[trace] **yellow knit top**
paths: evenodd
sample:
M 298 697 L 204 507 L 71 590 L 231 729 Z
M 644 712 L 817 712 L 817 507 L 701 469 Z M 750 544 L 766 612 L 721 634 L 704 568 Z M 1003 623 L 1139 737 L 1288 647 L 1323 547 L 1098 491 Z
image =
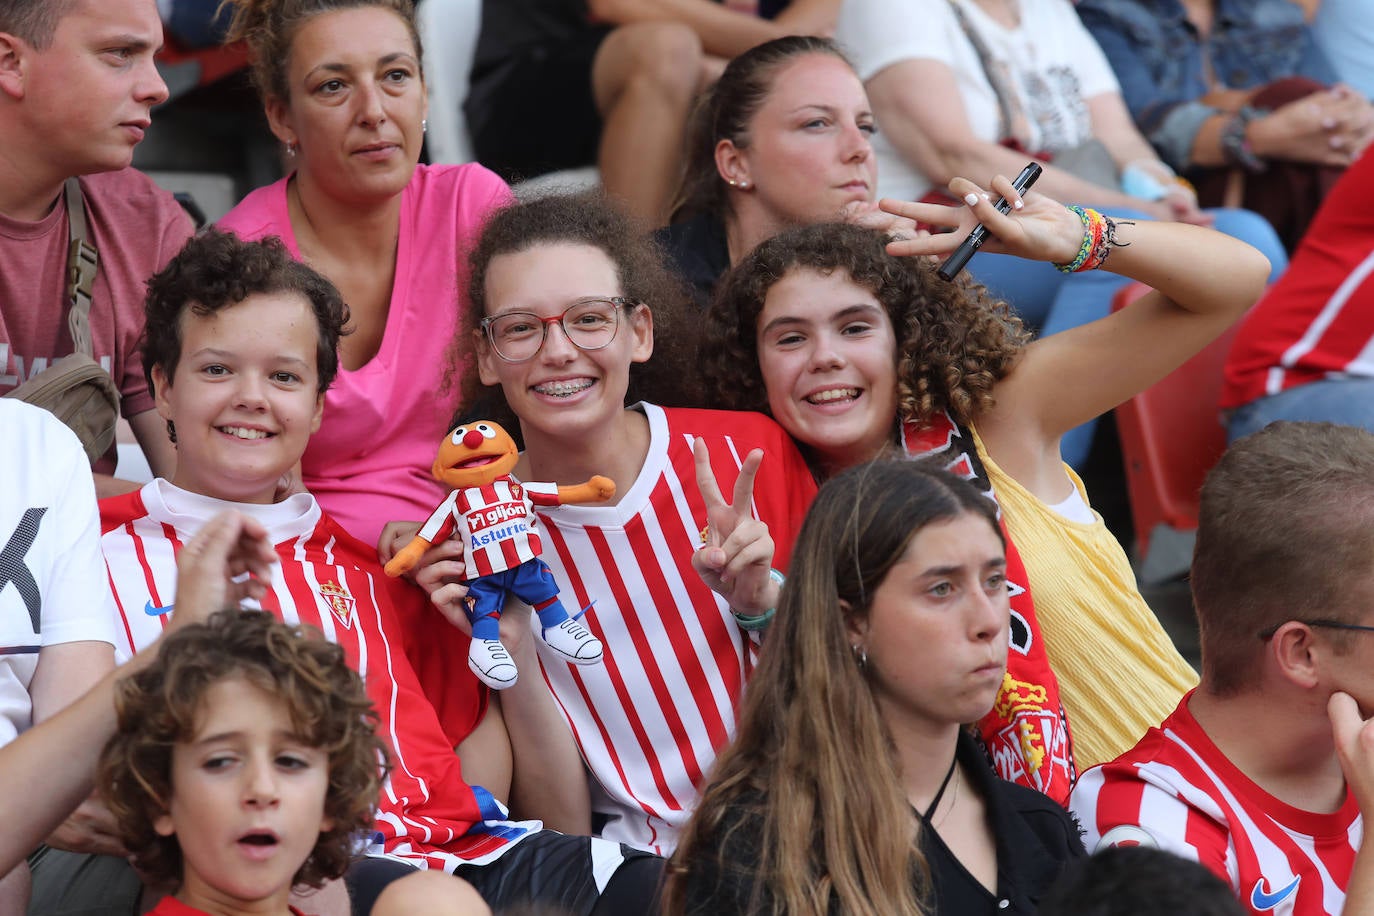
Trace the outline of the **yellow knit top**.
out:
M 1094 510 L 1094 523 L 1081 523 L 1064 518 L 1002 471 L 989 456 L 975 430 L 974 439 L 1002 509 L 1009 533 L 1024 562 L 1049 661 L 1056 675 L 1072 733 L 1078 772 L 1113 759 L 1133 746 L 1148 729 L 1160 723 L 1174 710 L 1183 694 L 1197 684 L 1197 674 L 1182 657 L 1142 597 L 1124 551 Z M 1081 480 L 1065 465 L 1070 480 L 1087 501 Z

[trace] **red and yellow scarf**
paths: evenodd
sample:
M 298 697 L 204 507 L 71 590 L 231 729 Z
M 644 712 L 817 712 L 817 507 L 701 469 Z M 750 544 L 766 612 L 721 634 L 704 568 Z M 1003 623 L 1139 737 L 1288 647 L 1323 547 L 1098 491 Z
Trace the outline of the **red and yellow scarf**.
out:
M 1006 573 L 1011 595 L 1011 626 L 1007 670 L 992 709 L 977 726 L 999 776 L 1039 791 L 1065 805 L 1076 774 L 1069 723 L 1059 696 L 1058 682 L 1047 658 L 1024 565 L 998 508 L 998 518 L 1007 544 Z M 901 431 L 902 445 L 907 458 L 929 460 L 970 481 L 996 503 L 996 497 L 970 431 L 956 424 L 948 414 L 943 412 L 926 423 L 904 422 Z

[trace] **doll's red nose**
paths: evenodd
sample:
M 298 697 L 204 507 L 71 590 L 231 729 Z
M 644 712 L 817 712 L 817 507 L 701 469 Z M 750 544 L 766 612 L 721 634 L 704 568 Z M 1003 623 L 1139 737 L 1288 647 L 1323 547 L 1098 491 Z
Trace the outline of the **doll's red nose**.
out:
M 464 436 L 462 440 L 464 446 L 469 449 L 475 449 L 483 443 L 484 437 L 480 431 L 474 429 L 467 432 Z

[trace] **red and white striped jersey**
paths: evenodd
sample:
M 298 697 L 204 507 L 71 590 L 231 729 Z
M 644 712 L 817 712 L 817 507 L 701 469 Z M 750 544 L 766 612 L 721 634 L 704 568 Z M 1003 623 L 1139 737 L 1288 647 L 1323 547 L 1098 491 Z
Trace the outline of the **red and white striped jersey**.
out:
M 659 852 L 671 851 L 718 751 L 734 735 L 736 708 L 745 683 L 755 664 L 757 645 L 735 622 L 728 605 L 704 584 L 690 563 L 707 516 L 696 484 L 692 445 L 697 437 L 705 439 L 721 492 L 731 494 L 742 460 L 756 447 L 766 452 L 754 486 L 754 514 L 768 524 L 776 549 L 775 567 L 785 569 L 795 535 L 816 490 L 812 475 L 788 435 L 768 417 L 750 413 L 643 407 L 651 428 L 651 443 L 641 472 L 614 505 L 571 505 L 543 511 L 545 555 L 570 608 L 592 606 L 583 620 L 606 647 L 603 665 L 573 666 L 539 645 L 545 675 L 571 727 L 594 779 L 593 808 L 608 819 L 602 836 Z
M 369 853 L 402 857 L 419 865 L 451 871 L 459 865 L 492 861 L 523 836 L 540 828 L 538 822 L 511 823 L 504 808 L 485 789 L 465 783 L 458 760 L 404 653 L 393 601 L 408 601 L 403 590 L 414 588 L 385 577 L 373 548 L 356 541 L 320 510 L 312 496 L 299 494 L 271 506 L 233 504 L 240 511 L 254 516 L 265 525 L 280 557 L 261 607 L 288 623 L 312 626 L 343 648 L 351 666 L 361 674 L 380 719 L 379 728 L 393 750 L 392 770 L 382 790 Z M 176 554 L 208 519 L 231 504 L 182 490 L 157 479 L 139 491 L 101 501 L 102 546 L 117 608 L 121 662 L 157 637 L 175 596 Z M 486 693 L 462 663 L 449 669 L 452 691 L 466 691 L 469 703 L 485 703 Z
M 1089 852 L 1116 845 L 1153 845 L 1201 863 L 1231 885 L 1247 912 L 1299 916 L 1341 913 L 1356 852 L 1360 847 L 1364 827 L 1352 793 L 1339 811 L 1320 815 L 1287 805 L 1261 789 L 1218 750 L 1187 709 L 1189 694 L 1159 728 L 1151 729 L 1134 748 L 1110 763 L 1089 770 L 1079 778 L 1069 804 L 1085 832 L 1084 843 Z
M 532 506 L 556 506 L 560 504 L 557 483 L 523 483 L 510 476 L 504 476 L 486 485 L 453 490 L 422 527 L 419 536 L 430 543 L 441 541 L 457 530 L 465 545 L 465 562 L 473 572 L 469 578 L 491 575 L 511 569 L 542 555 L 542 546 Z
M 1220 407 L 1231 408 L 1314 381 L 1335 377 L 1374 378 L 1374 217 L 1369 201 L 1374 198 L 1374 157 L 1363 157 L 1352 164 L 1329 194 L 1296 251 L 1288 269 L 1243 319 L 1227 361 Z

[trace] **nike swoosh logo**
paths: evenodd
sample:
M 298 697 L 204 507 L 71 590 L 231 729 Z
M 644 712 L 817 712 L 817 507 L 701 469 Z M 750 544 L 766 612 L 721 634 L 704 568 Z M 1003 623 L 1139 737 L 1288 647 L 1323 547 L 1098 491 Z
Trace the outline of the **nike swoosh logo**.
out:
M 149 599 L 145 604 L 144 610 L 146 615 L 153 617 L 159 616 L 173 611 L 173 605 L 170 604 L 164 607 L 156 607 Z
M 1302 876 L 1295 876 L 1287 886 L 1272 894 L 1265 893 L 1263 889 L 1267 879 L 1262 877 L 1256 881 L 1251 896 L 1251 904 L 1255 910 L 1268 910 L 1272 909 L 1296 892 Z

